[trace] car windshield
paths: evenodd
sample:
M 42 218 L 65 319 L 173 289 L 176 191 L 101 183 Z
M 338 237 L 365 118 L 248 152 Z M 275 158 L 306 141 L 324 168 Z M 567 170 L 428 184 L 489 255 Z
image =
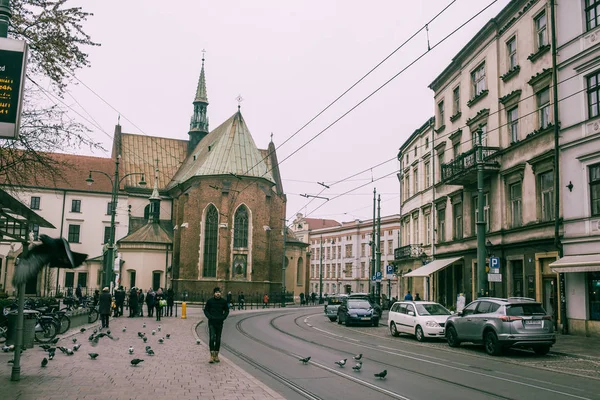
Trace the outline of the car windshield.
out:
M 416 308 L 419 315 L 451 315 L 450 311 L 441 305 L 436 303 L 430 304 L 416 304 Z
M 368 309 L 372 308 L 370 303 L 367 301 L 349 301 L 348 304 L 348 308 L 351 309 Z
M 547 315 L 541 304 L 533 304 L 515 304 L 506 306 L 506 314 L 509 316 L 524 316 L 543 315 Z

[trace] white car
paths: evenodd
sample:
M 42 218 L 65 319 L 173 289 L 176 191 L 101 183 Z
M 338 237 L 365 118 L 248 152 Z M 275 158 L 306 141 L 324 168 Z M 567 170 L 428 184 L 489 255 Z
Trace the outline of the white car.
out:
M 420 343 L 428 338 L 445 338 L 445 322 L 452 313 L 444 307 L 438 303 L 423 301 L 400 301 L 393 304 L 390 310 L 388 318 L 388 326 L 392 335 L 397 337 L 401 333 L 413 334 Z

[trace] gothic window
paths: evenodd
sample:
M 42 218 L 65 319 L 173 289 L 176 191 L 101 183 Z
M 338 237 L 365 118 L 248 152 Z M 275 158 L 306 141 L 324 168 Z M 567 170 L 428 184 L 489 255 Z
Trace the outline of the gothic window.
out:
M 211 204 L 206 211 L 205 220 L 204 245 L 204 258 L 203 277 L 216 277 L 217 256 L 218 236 L 218 212 L 215 206 Z
M 148 220 L 150 217 L 150 204 L 149 204 L 145 206 L 144 211 L 144 219 Z
M 300 286 L 304 284 L 304 262 L 302 257 L 301 256 L 298 260 L 297 269 L 297 276 L 296 281 L 298 286 Z
M 234 227 L 234 248 L 248 248 L 248 211 L 246 207 L 242 205 L 238 209 L 235 214 Z

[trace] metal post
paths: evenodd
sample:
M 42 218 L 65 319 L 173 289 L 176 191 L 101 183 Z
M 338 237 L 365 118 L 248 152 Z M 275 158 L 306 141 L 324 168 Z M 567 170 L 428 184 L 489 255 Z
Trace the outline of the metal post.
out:
M 376 248 L 376 261 L 375 268 L 376 266 L 376 271 L 381 273 L 381 250 L 380 246 L 381 238 L 381 227 L 380 204 L 381 200 L 379 195 L 378 195 L 377 206 L 377 225 Z M 377 279 L 376 286 L 376 295 L 378 304 L 381 305 L 381 281 Z
M 287 222 L 284 218 L 283 225 L 283 233 L 284 243 L 283 247 L 282 266 L 282 290 L 281 307 L 286 307 L 286 298 L 285 300 L 286 286 L 286 250 L 287 229 L 286 222 Z
M 0 0 L 0 37 L 7 38 L 8 36 L 8 28 L 10 23 L 10 19 L 12 15 L 10 8 L 10 4 L 9 0 Z
M 115 172 L 113 182 L 111 205 L 111 217 L 109 241 L 107 248 L 105 264 L 104 287 L 110 287 L 112 280 L 112 270 L 114 267 L 114 252 L 115 230 L 115 220 L 118 201 L 119 179 L 119 164 L 120 156 L 117 156 L 115 163 Z
M 484 193 L 483 189 L 484 173 L 482 139 L 482 131 L 480 128 L 477 133 L 480 141 L 476 144 L 477 148 L 477 178 L 478 200 L 477 209 L 478 207 L 478 217 L 476 222 L 477 232 L 477 282 L 478 296 L 485 296 L 485 292 L 488 284 L 487 279 L 485 265 L 486 256 L 485 237 L 484 201 Z
M 322 292 L 323 290 L 323 263 L 322 265 L 323 257 L 323 241 L 322 236 L 321 234 L 320 243 L 320 263 L 319 284 L 319 304 L 323 304 Z
M 23 345 L 24 321 L 24 299 L 26 283 L 21 283 L 18 288 L 18 309 L 15 344 L 13 363 L 11 374 L 11 381 L 20 381 L 20 373 L 21 369 L 20 364 L 21 349 Z M 25 239 L 22 243 L 23 249 L 20 257 L 26 256 L 29 250 L 28 246 L 29 242 L 28 243 L 30 229 L 29 228 L 29 223 L 26 224 Z M 18 268 L 18 264 L 14 267 Z
M 373 219 L 372 221 L 373 227 L 371 245 L 371 277 L 375 276 L 375 252 L 376 228 L 375 224 L 376 220 L 376 190 L 374 187 L 373 196 Z M 375 295 L 375 289 L 374 282 L 371 282 L 371 291 L 370 289 L 371 294 Z

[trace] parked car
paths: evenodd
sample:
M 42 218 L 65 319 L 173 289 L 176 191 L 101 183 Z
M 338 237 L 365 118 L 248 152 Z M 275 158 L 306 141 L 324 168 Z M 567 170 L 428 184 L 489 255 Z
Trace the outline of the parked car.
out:
M 553 322 L 551 316 L 547 315 L 541 304 L 533 299 L 519 297 L 517 298 L 480 298 L 470 303 L 460 312 L 448 318 L 446 325 L 446 336 L 449 346 L 456 347 L 463 342 L 482 343 L 487 353 L 491 355 L 500 355 L 505 348 L 516 347 L 533 349 L 537 355 L 546 355 L 556 340 Z
M 347 327 L 351 324 L 366 324 L 376 326 L 379 324 L 379 316 L 371 303 L 364 299 L 355 299 L 347 298 L 338 308 L 337 323 L 339 324 L 345 323 Z
M 337 320 L 337 313 L 339 306 L 343 303 L 343 299 L 347 297 L 347 295 L 342 294 L 340 295 L 335 295 L 328 298 L 324 308 L 325 315 L 333 322 Z
M 351 293 L 345 298 L 348 299 L 361 299 L 369 301 L 373 308 L 374 308 L 377 318 L 377 324 L 374 326 L 378 326 L 379 320 L 381 317 L 382 313 L 382 309 L 375 301 L 372 295 L 368 293 Z
M 402 301 L 393 303 L 388 316 L 388 326 L 392 335 L 397 337 L 401 333 L 413 334 L 420 343 L 428 338 L 443 338 L 445 334 L 444 326 L 451 312 L 438 303 L 425 301 Z

